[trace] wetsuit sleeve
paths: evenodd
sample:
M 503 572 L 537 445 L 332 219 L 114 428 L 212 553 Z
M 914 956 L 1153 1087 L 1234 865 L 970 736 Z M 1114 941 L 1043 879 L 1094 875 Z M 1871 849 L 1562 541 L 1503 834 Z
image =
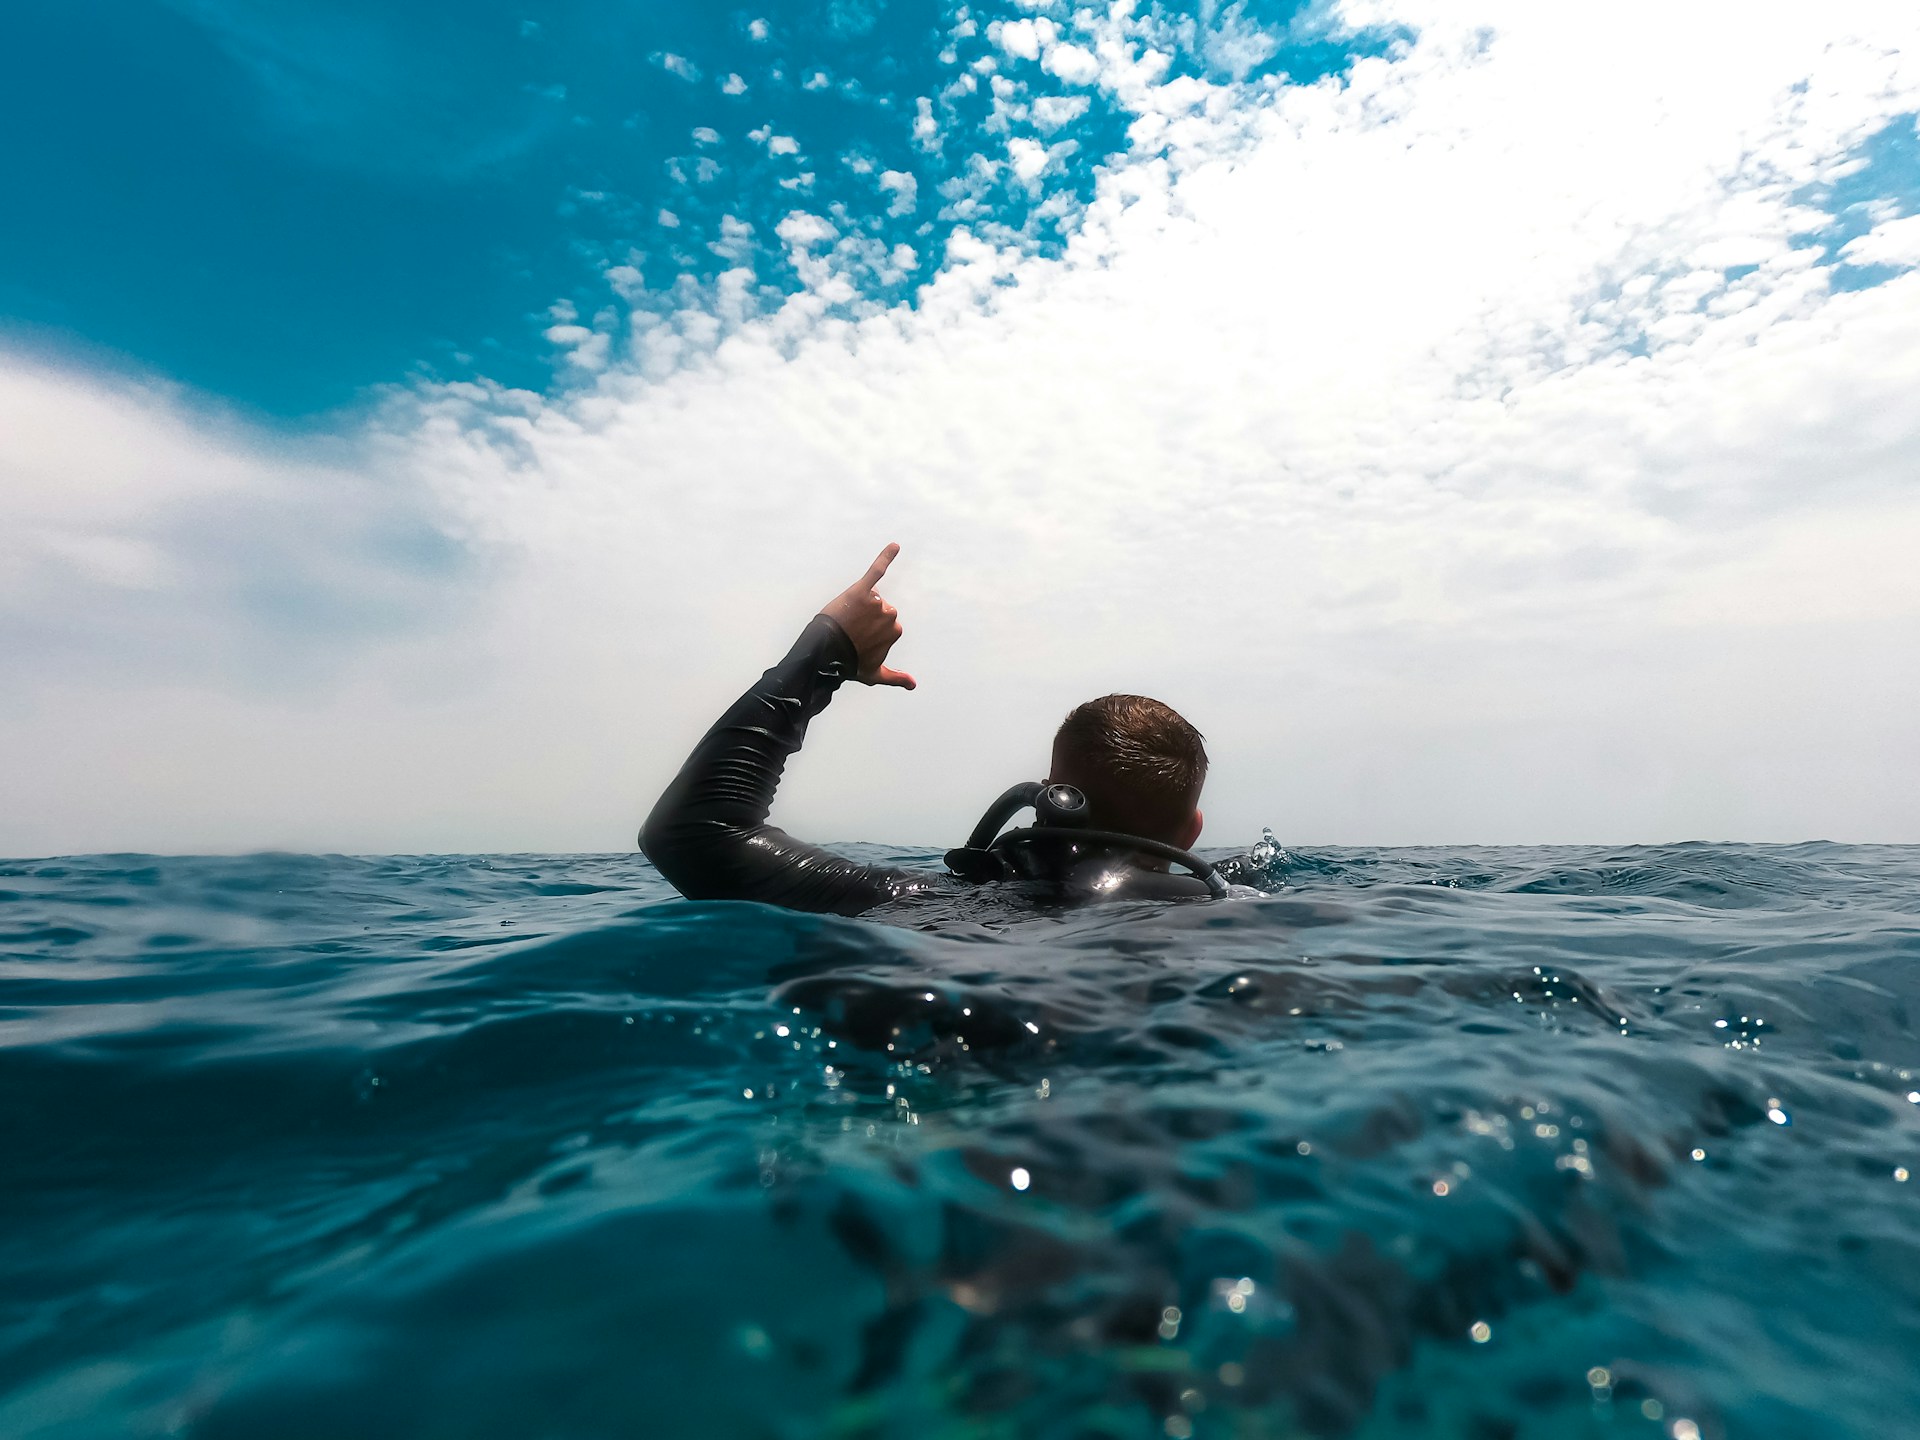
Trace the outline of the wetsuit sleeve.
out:
M 835 620 L 816 615 L 787 655 L 731 706 L 702 739 L 652 811 L 640 833 L 639 846 L 665 878 L 690 899 L 748 899 L 809 911 L 854 915 L 897 896 L 920 879 L 905 871 L 863 865 L 798 841 L 766 823 L 787 758 L 801 749 L 809 721 L 825 707 L 841 684 L 856 674 L 857 657 L 853 644 Z

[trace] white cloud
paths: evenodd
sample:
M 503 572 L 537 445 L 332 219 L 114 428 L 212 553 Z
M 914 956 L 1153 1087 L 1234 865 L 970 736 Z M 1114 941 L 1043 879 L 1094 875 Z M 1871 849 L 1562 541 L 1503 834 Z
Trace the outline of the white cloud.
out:
M 604 272 L 604 277 L 617 295 L 630 303 L 640 300 L 645 295 L 645 281 L 642 269 L 637 264 L 622 264 L 608 267 Z
M 1020 180 L 1030 182 L 1036 180 L 1047 168 L 1049 161 L 1047 147 L 1034 140 L 1023 138 L 1015 138 L 1009 142 L 1009 161 L 1012 171 Z
M 1871 231 L 1848 242 L 1841 250 L 1842 258 L 1857 266 L 1881 265 L 1902 268 L 1920 266 L 1920 215 L 1883 222 Z
M 982 128 L 987 134 L 1007 133 L 1028 118 L 1030 107 L 1019 98 L 1026 88 L 1002 76 L 994 75 L 989 82 L 992 99 L 992 109 Z
M 605 368 L 609 360 L 611 337 L 606 333 L 571 323 L 549 326 L 543 333 L 544 338 L 550 343 L 565 350 L 565 361 L 570 366 L 580 371 L 597 372 Z
M 837 238 L 837 230 L 822 217 L 807 212 L 795 211 L 789 213 L 776 227 L 777 235 L 789 245 L 804 249 Z
M 925 96 L 916 98 L 916 112 L 912 127 L 913 138 L 917 146 L 925 151 L 934 152 L 940 148 L 939 128 L 933 114 L 931 98 Z
M 798 154 L 800 149 L 798 141 L 793 137 L 774 133 L 770 122 L 749 132 L 748 138 L 755 143 L 766 146 L 770 156 L 774 157 Z
M 891 196 L 888 213 L 896 217 L 911 214 L 917 206 L 918 181 L 911 172 L 887 170 L 879 175 L 879 186 Z
M 730 95 L 737 95 L 744 94 L 747 88 L 747 84 L 743 77 L 736 73 L 730 73 L 723 82 L 722 89 L 723 93 Z
M 708 248 L 717 256 L 737 262 L 744 262 L 751 256 L 754 228 L 751 223 L 729 213 L 721 218 L 719 239 L 709 242 Z
M 1043 63 L 1044 69 L 1069 84 L 1078 85 L 1092 85 L 1100 76 L 1100 63 L 1092 51 L 1070 42 L 1052 45 L 1047 51 Z
M 1034 100 L 1029 107 L 1032 124 L 1043 133 L 1053 133 L 1079 119 L 1091 106 L 1086 96 L 1043 96 Z
M 1908 5 L 1849 0 L 1744 24 L 1732 7 L 1410 3 L 1371 7 L 1421 33 L 1406 53 L 1310 88 L 1167 81 L 1163 56 L 1115 29 L 1090 37 L 1103 83 L 1145 123 L 1134 155 L 1106 168 L 1077 238 L 1054 259 L 1012 253 L 961 229 L 912 310 L 860 302 L 859 267 L 905 264 L 827 218 L 795 212 L 778 227 L 808 288 L 763 314 L 743 221 L 724 238 L 734 265 L 698 304 L 654 318 L 591 386 L 561 399 L 443 386 L 385 424 L 393 458 L 498 578 L 466 634 L 367 666 L 313 714 L 215 694 L 141 693 L 142 744 L 120 759 L 106 706 L 62 695 L 1 719 L 0 743 L 47 758 L 0 801 L 54 845 L 270 839 L 303 844 L 618 847 L 700 729 L 884 539 L 907 545 L 889 588 L 909 629 L 899 657 L 923 682 L 914 696 L 855 691 L 817 724 L 779 813 L 801 833 L 939 842 L 965 828 L 986 796 L 1043 764 L 1047 730 L 1073 702 L 1111 688 L 1163 694 L 1206 729 L 1215 760 L 1209 840 L 1245 843 L 1265 824 L 1299 843 L 1707 837 L 1920 839 L 1911 717 L 1920 700 L 1920 506 L 1910 481 L 1920 457 L 1920 271 L 1837 293 L 1802 197 L 1888 119 L 1920 107 L 1920 20 Z M 153 585 L 172 562 L 147 531 L 74 521 L 64 565 L 104 588 Z M 1903 221 L 1882 221 L 1859 249 L 1894 254 Z M 1048 163 L 1030 140 L 1011 166 Z
M 452 612 L 471 599 L 467 564 L 450 536 L 462 522 L 416 486 L 378 442 L 268 441 L 227 416 L 190 408 L 177 392 L 152 384 L 102 380 L 0 352 L 0 649 L 8 655 L 8 683 L 0 693 L 0 738 L 50 745 L 84 721 L 127 727 L 126 744 L 140 751 L 141 707 L 160 693 L 191 696 L 216 707 L 268 692 L 305 705 L 365 656 L 423 629 L 441 636 Z M 0 789 L 0 849 L 44 849 L 70 817 L 55 800 L 22 805 L 18 788 L 76 781 L 76 774 L 11 765 Z M 131 822 L 157 844 L 166 831 L 152 813 Z M 122 761 L 102 752 L 91 759 L 109 772 Z M 107 844 L 112 834 L 95 827 L 94 843 Z
M 1058 31 L 1051 20 L 1041 17 L 1008 22 L 997 22 L 989 28 L 989 35 L 1008 56 L 1031 61 L 1039 59 L 1043 47 L 1052 43 Z

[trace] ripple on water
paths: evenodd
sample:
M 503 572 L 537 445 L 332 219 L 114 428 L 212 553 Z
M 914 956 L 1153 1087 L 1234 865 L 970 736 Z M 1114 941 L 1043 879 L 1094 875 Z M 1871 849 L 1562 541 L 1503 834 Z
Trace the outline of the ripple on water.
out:
M 1837 846 L 1287 852 L 1275 844 L 1232 864 L 1236 883 L 1270 893 L 1224 905 L 1063 910 L 943 892 L 861 922 L 676 900 L 637 857 L 100 857 L 0 864 L 0 1122 L 9 1162 L 0 1197 L 0 1432 L 9 1436 L 665 1435 L 1030 1436 L 1884 1437 L 1920 1412 L 1910 1341 L 1920 1319 L 1920 850 Z

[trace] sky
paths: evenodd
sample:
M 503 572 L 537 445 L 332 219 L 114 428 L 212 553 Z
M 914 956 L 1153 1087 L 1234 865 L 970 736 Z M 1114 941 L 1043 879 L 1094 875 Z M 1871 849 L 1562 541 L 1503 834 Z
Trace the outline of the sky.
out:
M 1081 699 L 1119 689 L 1167 699 L 1208 735 L 1207 845 L 1411 844 L 1920 839 L 1920 11 L 1907 0 L 1758 5 L 1405 0 L 1168 4 L 850 0 L 743 7 L 348 0 L 17 0 L 0 24 L 0 657 L 0 851 L 620 851 L 699 732 L 889 540 L 904 547 L 885 588 L 907 628 L 894 657 L 921 689 L 843 691 L 792 766 L 774 819 L 810 839 L 948 845 L 1011 780 L 1039 776 L 1057 719 Z

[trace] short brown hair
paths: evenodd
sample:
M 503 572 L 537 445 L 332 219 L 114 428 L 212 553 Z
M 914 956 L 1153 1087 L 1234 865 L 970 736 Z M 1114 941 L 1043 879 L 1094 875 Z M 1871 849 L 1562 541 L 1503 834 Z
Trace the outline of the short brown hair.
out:
M 1086 793 L 1094 824 L 1156 839 L 1173 838 L 1192 814 L 1204 783 L 1209 762 L 1201 733 L 1169 706 L 1148 697 L 1113 693 L 1077 706 L 1063 721 L 1054 740 L 1054 781 L 1074 784 Z

